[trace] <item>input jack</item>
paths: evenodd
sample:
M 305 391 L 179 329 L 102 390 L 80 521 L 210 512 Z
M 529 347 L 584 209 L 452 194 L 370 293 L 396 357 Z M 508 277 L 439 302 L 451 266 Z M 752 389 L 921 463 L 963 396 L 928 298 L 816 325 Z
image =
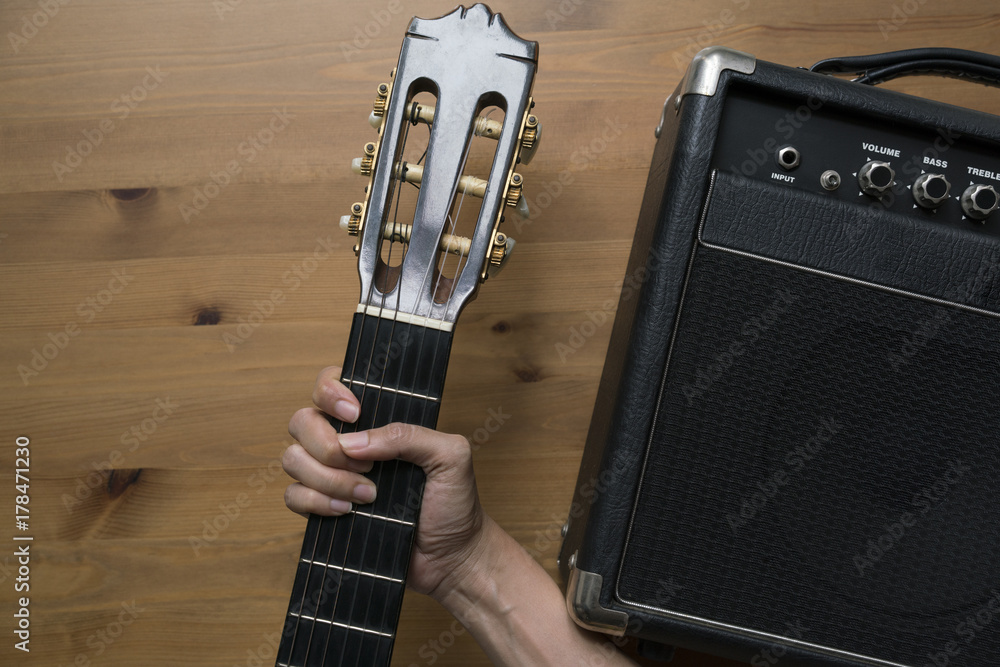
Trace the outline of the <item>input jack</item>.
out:
M 776 151 L 776 160 L 780 167 L 786 170 L 792 170 L 798 167 L 801 162 L 801 155 L 798 149 L 791 145 L 787 145 L 780 148 Z

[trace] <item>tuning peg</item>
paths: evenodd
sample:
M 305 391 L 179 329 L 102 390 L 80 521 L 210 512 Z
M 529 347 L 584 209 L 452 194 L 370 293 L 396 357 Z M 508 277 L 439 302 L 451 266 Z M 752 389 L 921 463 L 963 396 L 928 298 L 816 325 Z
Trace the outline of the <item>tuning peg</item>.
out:
M 495 235 L 489 258 L 489 265 L 487 268 L 487 276 L 493 276 L 498 275 L 505 265 L 516 244 L 515 240 L 498 231 Z
M 365 156 L 358 158 L 353 158 L 351 166 L 353 172 L 358 174 L 367 176 L 371 174 L 373 165 L 374 158 L 376 151 L 376 144 L 373 142 L 368 142 L 364 148 Z
M 421 184 L 424 169 L 422 165 L 404 162 L 396 162 L 394 173 L 396 178 L 417 185 Z M 469 175 L 462 175 L 458 183 L 458 192 L 482 198 L 485 194 L 488 185 L 488 181 Z M 356 173 L 360 173 L 360 158 L 356 158 L 351 164 Z
M 377 117 L 382 117 L 386 111 L 390 89 L 388 83 L 380 83 L 377 88 L 377 95 L 373 105 L 373 115 Z
M 356 202 L 352 205 L 350 214 L 341 217 L 340 222 L 340 227 L 352 236 L 359 236 L 364 210 L 364 204 L 360 202 Z
M 521 175 L 515 172 L 511 176 L 508 187 L 506 198 L 506 205 L 513 207 L 520 214 L 522 218 L 527 218 L 530 213 L 527 203 L 523 195 L 523 179 Z
M 506 198 L 506 204 L 509 206 L 516 206 L 522 194 L 523 180 L 522 176 L 518 173 L 514 172 L 510 178 Z
M 526 164 L 530 162 L 534 155 L 541 137 L 541 126 L 536 116 L 530 113 L 526 119 L 521 138 L 521 146 L 520 159 L 522 163 Z
M 523 195 L 518 199 L 516 204 L 515 209 L 522 218 L 527 218 L 530 216 L 530 212 L 527 201 Z

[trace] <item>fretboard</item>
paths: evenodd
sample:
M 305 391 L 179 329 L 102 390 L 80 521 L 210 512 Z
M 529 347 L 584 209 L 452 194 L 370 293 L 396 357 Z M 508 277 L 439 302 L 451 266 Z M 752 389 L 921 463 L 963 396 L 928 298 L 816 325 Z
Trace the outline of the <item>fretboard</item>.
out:
M 310 667 L 387 666 L 390 661 L 424 483 L 424 471 L 412 464 L 397 460 L 377 463 L 367 475 L 379 489 L 374 504 L 355 506 L 353 511 L 341 517 L 309 517 L 276 662 L 277 667 Z M 393 422 L 405 422 L 433 428 L 437 420 L 452 336 L 450 332 L 358 313 L 354 318 L 341 379 L 361 401 L 361 416 L 355 425 L 331 420 L 338 432 L 373 428 Z

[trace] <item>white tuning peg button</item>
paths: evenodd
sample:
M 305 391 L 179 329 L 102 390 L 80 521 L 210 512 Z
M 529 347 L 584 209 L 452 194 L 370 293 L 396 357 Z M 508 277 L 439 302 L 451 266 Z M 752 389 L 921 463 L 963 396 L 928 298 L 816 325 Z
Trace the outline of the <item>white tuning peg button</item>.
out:
M 362 164 L 363 158 L 358 157 L 353 159 L 351 163 L 351 168 L 354 173 L 359 175 L 362 174 Z
M 351 216 L 349 215 L 341 216 L 339 224 L 340 228 L 345 232 L 349 232 L 349 223 Z
M 515 208 L 522 218 L 528 218 L 530 214 L 529 206 L 524 196 L 522 194 L 518 200 L 517 204 Z M 513 239 L 508 239 L 512 242 L 513 242 Z
M 369 117 L 368 121 L 371 126 L 375 129 L 377 129 L 381 126 L 382 122 L 382 117 L 376 115 L 373 111 Z

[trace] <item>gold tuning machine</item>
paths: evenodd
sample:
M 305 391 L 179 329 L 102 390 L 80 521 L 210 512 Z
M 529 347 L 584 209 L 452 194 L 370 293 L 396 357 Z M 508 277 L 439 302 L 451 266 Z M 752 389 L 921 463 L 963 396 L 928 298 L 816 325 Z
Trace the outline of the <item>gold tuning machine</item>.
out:
M 497 275 L 505 265 L 516 243 L 514 239 L 506 235 L 502 232 L 497 231 L 494 235 L 493 241 L 489 255 L 489 265 L 487 268 L 487 275 L 492 276 Z
M 378 85 L 376 98 L 373 104 L 373 115 L 377 117 L 382 117 L 386 111 L 390 89 L 388 84 L 383 82 Z
M 527 114 L 521 136 L 521 144 L 520 161 L 525 164 L 529 163 L 533 157 L 541 137 L 541 126 L 537 118 L 534 114 Z
M 509 206 L 517 206 L 518 201 L 521 197 L 523 184 L 523 177 L 518 173 L 514 172 L 511 176 L 507 192 L 506 203 Z
M 351 213 L 341 217 L 340 225 L 350 236 L 358 236 L 360 232 L 365 206 L 363 202 L 355 202 L 351 208 Z
M 359 158 L 352 159 L 352 171 L 358 174 L 366 176 L 370 176 L 372 172 L 377 146 L 374 142 L 368 142 L 364 148 L 364 156 Z

